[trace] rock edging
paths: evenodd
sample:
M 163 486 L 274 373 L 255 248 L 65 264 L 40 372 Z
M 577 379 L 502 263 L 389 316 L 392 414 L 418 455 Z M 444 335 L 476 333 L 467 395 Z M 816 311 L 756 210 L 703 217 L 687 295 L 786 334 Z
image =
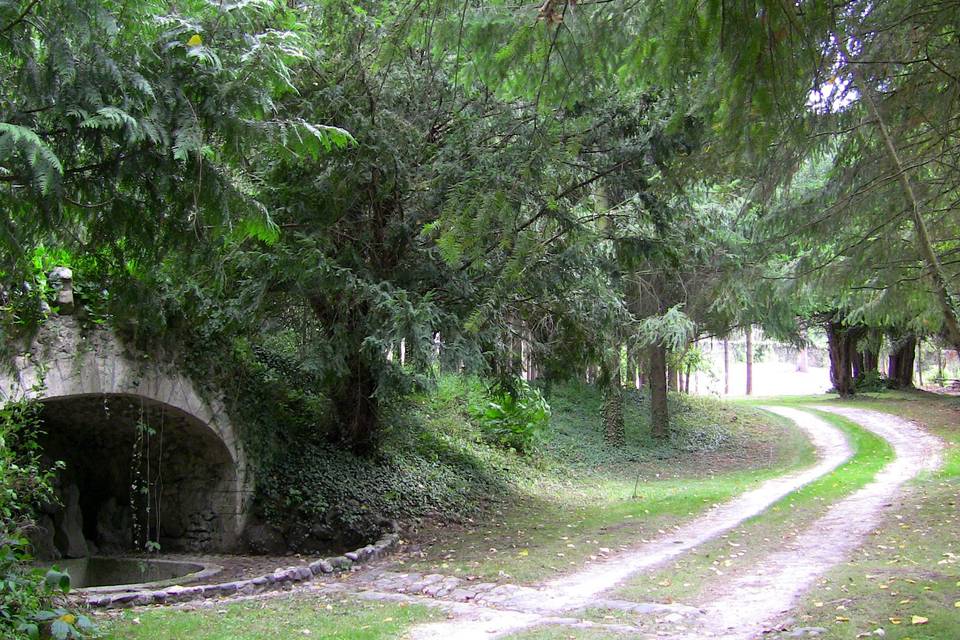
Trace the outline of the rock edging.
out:
M 264 592 L 290 589 L 296 583 L 308 582 L 319 576 L 352 570 L 355 566 L 383 557 L 399 543 L 398 525 L 394 522 L 390 524 L 391 531 L 381 536 L 376 542 L 338 556 L 320 559 L 303 566 L 280 568 L 271 573 L 248 579 L 215 584 L 185 586 L 175 586 L 153 590 L 135 591 L 101 595 L 90 595 L 80 601 L 89 608 L 111 609 L 184 602 L 235 595 L 251 595 Z

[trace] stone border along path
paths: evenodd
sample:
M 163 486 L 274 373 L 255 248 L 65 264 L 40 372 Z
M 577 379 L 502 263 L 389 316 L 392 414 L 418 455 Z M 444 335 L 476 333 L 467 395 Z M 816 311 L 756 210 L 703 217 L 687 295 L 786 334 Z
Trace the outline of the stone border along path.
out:
M 921 471 L 939 466 L 941 442 L 914 424 L 887 414 L 860 409 L 816 407 L 851 419 L 889 441 L 898 456 L 870 484 L 834 505 L 787 548 L 762 560 L 751 573 L 727 585 L 706 608 L 606 600 L 597 597 L 629 577 L 661 565 L 687 551 L 734 528 L 792 492 L 834 470 L 853 455 L 843 433 L 815 415 L 788 407 L 765 407 L 770 411 L 788 418 L 809 435 L 821 460 L 809 469 L 770 480 L 653 541 L 615 555 L 575 573 L 532 587 L 486 583 L 475 584 L 450 576 L 376 572 L 361 577 L 362 598 L 423 601 L 422 595 L 455 601 L 439 603 L 455 619 L 414 627 L 407 636 L 414 640 L 496 638 L 536 626 L 547 625 L 609 627 L 585 622 L 569 614 L 591 607 L 615 608 L 636 614 L 666 614 L 660 622 L 680 623 L 671 634 L 661 627 L 656 636 L 692 640 L 708 637 L 726 640 L 748 640 L 765 631 L 769 624 L 788 610 L 817 577 L 846 558 L 879 522 L 881 508 L 896 494 L 900 486 Z
M 350 571 L 361 564 L 385 556 L 399 542 L 399 525 L 395 522 L 390 522 L 390 532 L 384 534 L 374 543 L 336 557 L 324 558 L 303 566 L 280 568 L 271 573 L 249 579 L 232 581 L 221 583 L 163 587 L 151 589 L 146 587 L 128 591 L 103 595 L 93 594 L 83 594 L 80 589 L 75 597 L 87 607 L 103 609 L 177 603 L 220 597 L 254 594 L 289 589 L 295 584 L 310 581 L 321 575 Z

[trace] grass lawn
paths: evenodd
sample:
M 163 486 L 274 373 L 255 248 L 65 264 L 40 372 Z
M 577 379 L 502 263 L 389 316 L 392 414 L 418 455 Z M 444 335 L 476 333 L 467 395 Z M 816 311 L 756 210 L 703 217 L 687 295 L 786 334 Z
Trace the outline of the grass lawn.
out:
M 162 607 L 123 612 L 119 617 L 100 619 L 106 640 L 249 640 L 307 638 L 331 640 L 373 640 L 398 638 L 411 625 L 433 619 L 442 615 L 439 611 L 423 606 L 353 600 L 316 592 L 281 596 L 186 608 Z
M 396 556 L 394 569 L 410 569 L 513 582 L 530 582 L 557 575 L 694 516 L 709 506 L 747 490 L 766 479 L 814 462 L 814 451 L 802 433 L 788 421 L 748 407 L 695 398 L 672 398 L 675 434 L 667 443 L 650 438 L 646 405 L 639 394 L 628 393 L 625 410 L 628 445 L 613 449 L 604 443 L 599 423 L 600 397 L 594 388 L 575 386 L 559 390 L 550 397 L 553 413 L 552 425 L 534 455 L 494 451 L 482 442 L 464 410 L 464 395 L 459 389 L 444 389 L 425 400 L 419 409 L 431 439 L 428 449 L 440 443 L 474 458 L 510 481 L 503 495 L 493 495 L 486 515 L 454 524 L 428 520 L 412 535 L 406 550 Z M 350 638 L 399 638 L 410 625 L 445 614 L 425 607 L 347 600 L 342 596 L 313 592 L 241 601 L 219 605 L 137 610 L 102 619 L 106 640 L 135 639 L 248 640 L 277 637 Z M 545 628 L 524 636 L 533 638 L 613 637 L 602 631 Z
M 599 396 L 587 388 L 580 397 L 566 393 L 550 399 L 555 411 L 550 436 L 535 463 L 537 473 L 516 477 L 517 491 L 490 513 L 486 521 L 422 528 L 393 569 L 475 576 L 479 579 L 528 583 L 572 571 L 601 556 L 636 543 L 757 485 L 761 481 L 814 462 L 814 451 L 804 435 L 787 420 L 747 407 L 701 399 L 675 408 L 675 421 L 686 433 L 682 444 L 653 442 L 649 437 L 644 405 L 628 394 L 626 411 L 628 447 L 612 451 L 603 443 L 599 425 Z M 723 434 L 721 444 L 710 446 L 717 433 Z

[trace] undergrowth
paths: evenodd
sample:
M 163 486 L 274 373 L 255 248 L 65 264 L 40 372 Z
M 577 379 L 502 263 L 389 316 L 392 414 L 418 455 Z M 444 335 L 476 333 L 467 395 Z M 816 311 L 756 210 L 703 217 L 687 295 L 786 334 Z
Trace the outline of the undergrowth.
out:
M 729 427 L 742 414 L 712 399 L 675 396 L 671 399 L 674 429 L 666 442 L 650 437 L 645 394 L 626 391 L 627 445 L 613 448 L 603 441 L 600 419 L 600 394 L 593 386 L 578 384 L 555 386 L 548 399 L 551 415 L 548 427 L 542 428 L 530 446 L 516 447 L 492 437 L 475 408 L 491 401 L 491 392 L 480 379 L 442 374 L 433 387 L 392 408 L 378 453 L 361 458 L 321 437 L 324 432 L 303 415 L 312 411 L 320 421 L 323 401 L 308 402 L 302 395 L 291 399 L 287 408 L 276 402 L 269 404 L 275 427 L 266 439 L 261 432 L 256 448 L 258 460 L 258 506 L 268 522 L 281 526 L 288 543 L 307 550 L 320 539 L 368 538 L 387 518 L 413 523 L 424 519 L 464 522 L 518 493 L 529 493 L 533 487 L 560 487 L 571 483 L 571 475 L 616 474 L 638 471 L 646 463 L 658 463 L 700 453 L 734 449 L 754 435 L 749 428 L 733 430 Z

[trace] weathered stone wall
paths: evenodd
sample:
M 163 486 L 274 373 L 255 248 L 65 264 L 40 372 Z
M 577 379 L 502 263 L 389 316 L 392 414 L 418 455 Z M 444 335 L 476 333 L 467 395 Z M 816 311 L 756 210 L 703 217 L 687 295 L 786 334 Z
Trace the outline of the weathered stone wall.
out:
M 103 504 L 104 533 L 108 532 L 107 520 L 114 520 L 120 528 L 125 517 L 123 496 L 109 495 L 128 470 L 121 466 L 128 464 L 135 424 L 146 415 L 154 432 L 160 424 L 166 429 L 162 447 L 152 453 L 163 474 L 155 485 L 160 494 L 160 542 L 174 548 L 197 550 L 229 550 L 238 544 L 248 517 L 253 482 L 236 432 L 227 415 L 221 399 L 201 397 L 190 380 L 176 371 L 171 358 L 156 354 L 131 353 L 109 330 L 84 330 L 72 316 L 51 316 L 24 354 L 15 358 L 13 370 L 0 370 L 0 403 L 25 397 L 42 398 L 50 415 L 47 439 L 61 450 L 50 453 L 73 459 L 76 472 L 90 474 L 99 465 L 121 465 L 114 478 L 101 480 L 95 485 L 102 494 L 95 497 Z M 70 476 L 70 462 L 60 491 L 69 504 L 85 502 L 82 495 L 75 501 L 71 485 L 81 481 Z M 49 520 L 67 517 L 62 511 L 49 514 Z M 66 528 L 81 526 L 73 515 L 74 522 Z M 74 544 L 74 553 L 83 545 Z

